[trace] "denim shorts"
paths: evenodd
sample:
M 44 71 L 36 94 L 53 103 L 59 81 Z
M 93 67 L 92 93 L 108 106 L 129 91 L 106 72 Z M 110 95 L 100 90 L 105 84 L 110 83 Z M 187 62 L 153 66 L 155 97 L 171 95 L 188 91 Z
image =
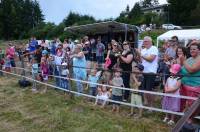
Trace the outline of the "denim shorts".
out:
M 122 100 L 122 96 L 112 95 L 112 100 L 121 102 Z M 113 102 L 113 104 L 117 105 L 121 105 L 118 103 Z

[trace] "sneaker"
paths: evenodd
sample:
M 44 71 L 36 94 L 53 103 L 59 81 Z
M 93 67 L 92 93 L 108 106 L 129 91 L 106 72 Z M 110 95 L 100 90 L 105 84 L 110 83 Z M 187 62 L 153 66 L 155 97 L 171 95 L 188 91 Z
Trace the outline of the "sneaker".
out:
M 123 102 L 127 102 L 127 100 L 125 99 L 123 99 Z
M 167 124 L 171 126 L 175 124 L 176 123 L 172 120 L 170 120 Z
M 32 88 L 32 92 L 37 93 L 38 92 L 36 88 Z
M 163 121 L 165 124 L 167 122 L 169 118 L 165 117 Z

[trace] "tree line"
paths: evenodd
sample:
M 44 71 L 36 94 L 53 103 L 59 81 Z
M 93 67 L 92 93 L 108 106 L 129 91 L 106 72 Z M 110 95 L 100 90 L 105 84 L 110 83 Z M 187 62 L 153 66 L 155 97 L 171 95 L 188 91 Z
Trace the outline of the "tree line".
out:
M 42 11 L 38 2 L 39 1 L 33 0 L 35 1 L 29 0 L 0 0 L 0 37 L 4 39 L 19 39 L 26 38 L 29 36 L 29 32 L 32 28 L 36 27 L 41 23 L 42 23 L 44 19 L 44 14 L 43 16 Z
M 77 25 L 88 24 L 97 22 L 113 20 L 117 21 L 136 25 L 147 24 L 153 23 L 154 24 L 160 25 L 164 23 L 171 23 L 179 25 L 189 25 L 187 26 L 196 25 L 200 25 L 200 0 L 189 0 L 191 1 L 183 0 L 168 0 L 169 5 L 164 8 L 164 14 L 160 15 L 153 13 L 143 13 L 142 9 L 152 7 L 159 5 L 158 0 L 141 0 L 140 2 L 136 2 L 134 6 L 131 9 L 128 5 L 125 10 L 121 12 L 117 18 L 113 18 L 102 20 L 97 20 L 93 17 L 88 15 L 81 15 L 77 13 L 71 12 L 65 17 L 61 23 L 57 25 L 53 23 L 48 22 L 44 22 L 44 16 L 41 9 L 38 0 L 0 0 L 0 39 L 4 39 L 8 40 L 13 39 L 26 39 L 31 36 L 35 36 L 39 39 L 53 39 L 53 37 L 58 37 L 62 40 L 67 37 L 77 37 L 77 34 L 72 34 L 68 32 L 64 32 L 64 28 L 68 26 Z

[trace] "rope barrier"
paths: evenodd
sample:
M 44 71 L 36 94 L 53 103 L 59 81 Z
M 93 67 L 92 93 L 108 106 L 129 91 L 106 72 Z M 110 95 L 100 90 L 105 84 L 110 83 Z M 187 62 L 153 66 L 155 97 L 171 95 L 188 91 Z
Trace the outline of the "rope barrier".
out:
M 175 112 L 167 110 L 165 110 L 157 108 L 151 107 L 140 105 L 136 105 L 129 103 L 122 102 L 118 101 L 114 101 L 114 100 L 109 99 L 107 100 L 108 102 L 117 103 L 123 105 L 134 107 L 145 109 L 159 112 L 172 114 L 177 115 L 183 116 L 185 114 L 182 112 Z M 81 93 L 74 91 L 69 90 L 61 88 L 51 84 L 41 82 L 37 80 L 31 79 L 33 78 L 28 77 L 13 73 L 4 71 L 2 70 L 0 70 L 2 72 L 12 75 L 20 77 L 23 77 L 30 80 L 34 81 L 38 83 L 52 87 L 63 91 L 69 92 L 75 94 L 84 96 L 96 99 L 96 97 L 94 96 L 82 93 Z M 200 117 L 196 117 L 194 118 L 200 119 Z
M 133 92 L 137 92 L 150 94 L 162 96 L 174 97 L 179 98 L 186 99 L 195 100 L 198 98 L 188 96 L 176 95 L 164 93 L 149 91 L 143 90 L 133 89 L 121 87 L 118 87 L 110 85 L 103 84 L 90 82 L 89 81 L 85 81 L 76 79 L 63 77 L 59 76 L 52 75 L 48 75 L 48 76 L 62 79 L 66 79 L 70 80 L 84 83 L 88 84 L 92 84 L 100 86 L 104 86 L 112 88 L 117 88 L 123 90 L 128 90 Z M 31 73 L 31 71 L 27 69 L 23 68 L 15 67 L 17 69 L 21 69 Z

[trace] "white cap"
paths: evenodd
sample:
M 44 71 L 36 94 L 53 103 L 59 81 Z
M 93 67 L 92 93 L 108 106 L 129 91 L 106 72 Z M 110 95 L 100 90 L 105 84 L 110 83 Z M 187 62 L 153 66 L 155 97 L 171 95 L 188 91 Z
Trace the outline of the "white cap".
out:
M 61 64 L 67 66 L 67 65 L 68 64 L 64 62 L 64 63 Z

